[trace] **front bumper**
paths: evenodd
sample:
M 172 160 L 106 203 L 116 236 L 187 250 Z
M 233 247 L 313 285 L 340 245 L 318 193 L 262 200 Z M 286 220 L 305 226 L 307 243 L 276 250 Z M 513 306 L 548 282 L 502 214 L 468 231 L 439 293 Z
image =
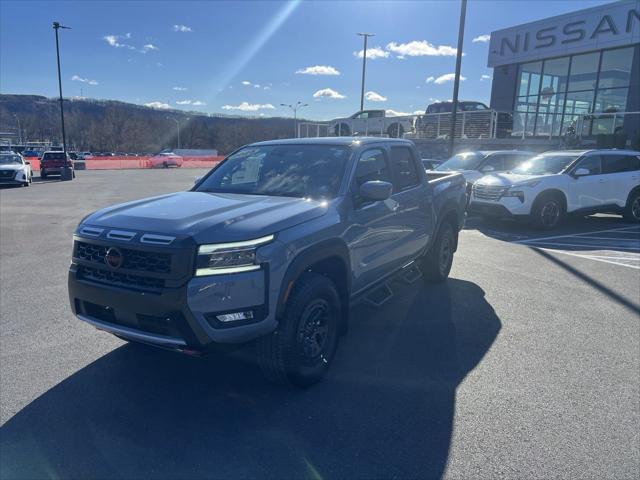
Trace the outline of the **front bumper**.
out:
M 72 264 L 68 276 L 69 297 L 72 310 L 78 318 L 100 329 L 127 339 L 165 348 L 193 353 L 204 353 L 221 344 L 234 344 L 243 343 L 272 332 L 276 327 L 275 315 L 270 308 L 268 296 L 268 270 L 264 269 L 250 272 L 206 277 L 194 277 L 184 285 L 174 288 L 164 288 L 157 292 L 146 292 L 88 281 L 78 274 L 78 264 Z M 254 319 L 248 324 L 223 324 L 216 319 L 217 314 L 249 310 L 254 311 Z

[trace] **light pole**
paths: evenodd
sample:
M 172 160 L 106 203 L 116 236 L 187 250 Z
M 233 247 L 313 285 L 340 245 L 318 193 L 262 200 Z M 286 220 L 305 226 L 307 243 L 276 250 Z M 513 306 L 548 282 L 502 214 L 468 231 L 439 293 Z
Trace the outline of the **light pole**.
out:
M 180 121 L 172 117 L 167 116 L 166 118 L 174 121 L 175 123 L 176 121 L 177 129 L 177 148 L 179 149 L 181 148 L 180 135 Z M 184 120 L 189 120 L 189 117 L 188 117 Z
M 281 103 L 280 106 L 288 107 L 293 111 L 294 115 L 294 137 L 296 138 L 298 137 L 297 128 L 297 111 L 307 106 L 308 106 L 308 104 L 304 104 L 300 101 L 299 101 L 294 105 Z
M 63 150 L 65 157 L 64 165 L 61 170 L 61 180 L 71 180 L 74 173 L 67 163 L 66 158 L 67 151 L 66 142 L 66 136 L 64 118 L 63 99 L 61 79 L 60 54 L 59 51 L 59 38 L 58 31 L 60 28 L 65 29 L 72 29 L 69 27 L 64 26 L 57 22 L 53 22 L 53 28 L 55 31 L 56 47 L 57 67 L 59 90 L 59 96 L 62 132 Z
M 16 120 L 18 127 L 18 135 L 20 144 L 23 144 L 23 139 L 21 126 L 19 118 L 17 115 L 18 114 L 13 113 L 13 115 Z
M 458 104 L 458 97 L 461 65 L 464 34 L 467 0 L 461 0 L 461 7 L 459 23 L 458 41 L 457 46 L 456 64 L 454 82 L 452 113 L 449 137 L 449 156 L 453 156 L 454 145 L 455 127 Z
M 366 33 L 357 33 L 357 35 L 362 36 L 364 39 L 363 57 L 362 70 L 361 89 L 360 110 L 362 111 L 364 108 L 364 97 L 365 83 L 366 63 L 367 45 L 368 41 L 368 37 L 375 36 L 374 34 Z

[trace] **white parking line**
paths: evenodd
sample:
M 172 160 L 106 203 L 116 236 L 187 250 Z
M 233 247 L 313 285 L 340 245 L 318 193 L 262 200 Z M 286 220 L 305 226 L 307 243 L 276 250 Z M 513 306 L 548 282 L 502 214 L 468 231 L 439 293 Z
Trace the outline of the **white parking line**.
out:
M 547 251 L 625 267 L 640 270 L 640 227 L 636 226 L 624 227 L 595 231 L 519 240 L 512 242 Z M 614 234 L 631 235 L 636 235 L 639 237 L 613 237 Z

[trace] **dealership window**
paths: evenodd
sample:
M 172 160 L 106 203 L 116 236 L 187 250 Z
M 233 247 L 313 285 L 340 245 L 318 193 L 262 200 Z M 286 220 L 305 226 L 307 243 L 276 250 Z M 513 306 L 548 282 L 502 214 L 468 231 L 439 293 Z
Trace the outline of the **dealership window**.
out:
M 604 113 L 608 114 L 625 111 L 626 107 L 634 52 L 634 47 L 620 48 L 526 63 L 519 65 L 517 96 L 514 107 L 515 112 L 513 134 L 518 136 L 522 134 L 543 136 L 575 133 L 580 115 L 595 113 Z M 622 127 L 623 117 L 606 115 L 606 117 L 590 119 L 584 124 L 582 134 L 592 135 L 600 133 L 611 133 Z

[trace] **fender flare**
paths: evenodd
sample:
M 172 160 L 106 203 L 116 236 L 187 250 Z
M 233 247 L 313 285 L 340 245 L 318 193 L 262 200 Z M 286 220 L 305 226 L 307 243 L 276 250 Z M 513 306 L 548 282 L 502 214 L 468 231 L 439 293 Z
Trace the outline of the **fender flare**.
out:
M 322 241 L 307 248 L 298 253 L 288 266 L 280 286 L 276 308 L 276 318 L 281 318 L 285 308 L 287 299 L 292 287 L 301 275 L 313 265 L 321 261 L 332 258 L 336 258 L 342 262 L 345 269 L 345 288 L 341 289 L 337 286 L 343 305 L 343 311 L 348 311 L 351 288 L 351 268 L 349 250 L 343 240 L 337 238 Z

